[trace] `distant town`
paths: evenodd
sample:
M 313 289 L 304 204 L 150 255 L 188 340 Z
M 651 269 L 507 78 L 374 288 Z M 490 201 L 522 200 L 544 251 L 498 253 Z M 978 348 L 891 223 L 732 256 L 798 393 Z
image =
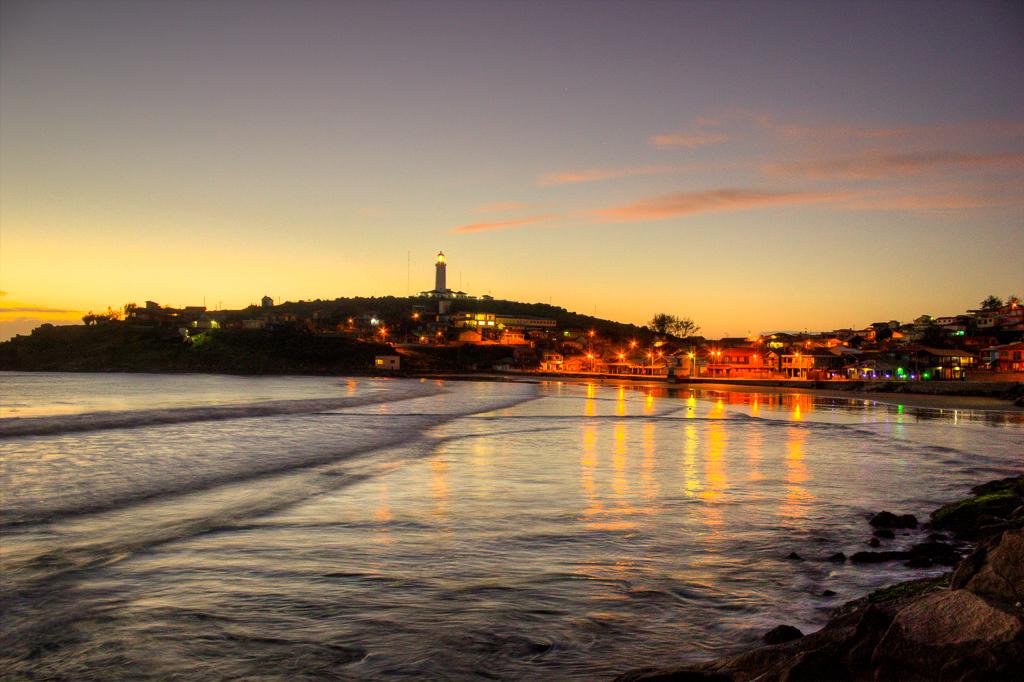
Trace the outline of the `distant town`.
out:
M 277 303 L 269 296 L 242 310 L 209 310 L 205 306 L 169 307 L 150 301 L 83 317 L 86 325 L 118 324 L 173 329 L 183 344 L 202 343 L 204 336 L 225 328 L 253 332 L 296 331 L 323 337 L 337 337 L 391 349 L 373 354 L 375 370 L 401 371 L 417 353 L 432 347 L 494 346 L 507 348 L 507 353 L 476 370 L 630 377 L 822 381 L 1017 381 L 1024 378 L 1024 306 L 1017 296 L 986 298 L 976 309 L 936 316 L 924 314 L 911 321 L 879 321 L 862 328 L 797 333 L 780 331 L 742 337 L 711 339 L 700 336 L 697 323 L 665 313 L 656 315 L 646 328 L 572 314 L 560 308 L 479 297 L 447 288 L 447 257 L 439 252 L 434 265 L 434 288 L 414 296 Z

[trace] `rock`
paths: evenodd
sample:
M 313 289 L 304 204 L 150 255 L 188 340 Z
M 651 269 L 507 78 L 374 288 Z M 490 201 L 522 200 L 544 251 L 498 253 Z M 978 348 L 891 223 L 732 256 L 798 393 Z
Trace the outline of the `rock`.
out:
M 928 559 L 932 562 L 942 565 L 949 566 L 955 566 L 961 559 L 960 553 L 951 545 L 939 542 L 925 542 L 913 546 L 909 551 L 912 560 L 917 559 Z
M 879 539 L 876 537 L 872 537 L 872 538 L 868 540 L 867 544 L 872 547 L 879 547 L 881 543 Z
M 971 489 L 972 494 L 976 496 L 1002 492 L 1010 492 L 1019 495 L 1024 495 L 1024 476 L 1012 476 L 992 481 L 976 486 Z
M 991 548 L 987 548 L 984 560 L 974 573 L 966 580 L 965 589 L 973 593 L 1009 604 L 1024 601 L 1024 530 L 1012 530 L 1005 532 Z
M 804 561 L 803 557 L 802 557 L 798 554 L 795 552 L 791 552 L 786 558 L 790 560 L 800 561 Z
M 879 552 L 857 552 L 850 557 L 850 560 L 855 563 L 876 563 L 907 559 L 911 558 L 910 553 L 903 551 L 883 551 Z
M 902 607 L 872 654 L 873 679 L 964 679 L 1004 679 L 1018 661 L 1023 650 L 1013 641 L 1024 633 L 1024 625 L 1020 618 L 989 605 L 980 597 L 966 590 L 956 590 L 928 594 Z
M 1024 658 L 1024 528 L 1009 521 L 989 536 L 978 532 L 977 520 L 987 515 L 1006 520 L 1019 512 L 1020 501 L 1004 516 L 975 508 L 966 512 L 967 506 L 949 505 L 949 530 L 966 529 L 980 538 L 976 550 L 959 563 L 954 574 L 897 583 L 836 607 L 825 627 L 801 637 L 797 629 L 781 626 L 765 634 L 765 641 L 780 642 L 703 663 L 666 670 L 642 669 L 618 678 L 624 680 L 676 680 L 684 682 L 835 680 L 1022 680 Z M 930 562 L 954 561 L 960 550 L 939 531 L 908 551 L 864 551 L 849 557 L 855 564 L 907 560 L 910 565 L 925 566 Z M 1024 477 L 978 487 L 981 506 L 994 503 L 991 498 L 1024 496 Z M 833 597 L 836 593 L 826 588 L 820 596 Z M 794 551 L 789 557 L 802 560 Z
M 927 557 L 916 557 L 903 564 L 909 568 L 929 568 L 933 566 L 933 561 Z
M 931 513 L 932 526 L 937 529 L 949 530 L 959 537 L 970 539 L 982 537 L 986 534 L 981 532 L 982 526 L 1002 524 L 1018 507 L 1024 505 L 1024 476 L 994 482 L 973 488 L 976 496 L 946 505 Z
M 766 633 L 762 636 L 762 640 L 767 644 L 772 645 L 780 644 L 802 638 L 805 635 L 798 629 L 789 625 L 779 625 Z
M 846 561 L 848 557 L 842 552 L 838 552 L 826 558 L 826 561 L 837 563 L 842 563 Z
M 916 517 L 910 514 L 897 515 L 887 511 L 883 511 L 874 515 L 869 521 L 870 525 L 880 528 L 916 528 L 918 524 Z
M 873 537 L 888 539 L 895 539 L 895 533 L 891 529 L 887 528 L 876 528 L 872 533 Z

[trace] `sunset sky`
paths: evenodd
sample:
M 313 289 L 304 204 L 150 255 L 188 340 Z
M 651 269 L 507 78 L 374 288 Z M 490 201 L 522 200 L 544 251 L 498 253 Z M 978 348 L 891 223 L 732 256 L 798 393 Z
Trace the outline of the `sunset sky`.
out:
M 257 2 L 5 2 L 0 28 L 0 338 L 125 302 L 242 307 L 268 294 L 279 300 L 415 293 L 433 287 L 433 255 L 447 253 L 450 286 L 476 294 L 556 305 L 621 321 L 643 323 L 658 311 L 694 317 L 709 337 L 786 329 L 824 329 L 964 311 L 991 294 L 1024 293 L 1024 4 L 1017 2 Z

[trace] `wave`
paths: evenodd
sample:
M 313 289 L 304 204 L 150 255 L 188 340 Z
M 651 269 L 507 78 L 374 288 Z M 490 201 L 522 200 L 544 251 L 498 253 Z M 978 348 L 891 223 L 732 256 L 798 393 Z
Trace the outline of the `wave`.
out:
M 0 602 L 11 599 L 64 576 L 121 559 L 152 546 L 209 533 L 271 526 L 251 523 L 249 519 L 292 506 L 311 497 L 335 491 L 387 472 L 406 463 L 426 457 L 446 442 L 472 438 L 475 434 L 444 435 L 431 432 L 432 428 L 478 412 L 507 408 L 536 398 L 533 392 L 495 400 L 480 401 L 460 412 L 432 415 L 430 420 L 417 420 L 415 427 L 380 433 L 373 441 L 318 452 L 306 451 L 272 469 L 249 468 L 209 472 L 189 480 L 149 481 L 149 486 L 93 503 L 74 506 L 51 506 L 47 509 L 10 511 L 3 519 L 5 550 L 0 557 L 0 566 L 6 578 L 0 590 Z
M 280 400 L 239 404 L 123 411 L 104 411 L 67 415 L 35 417 L 0 418 L 0 438 L 48 435 L 114 429 L 134 428 L 182 423 L 241 419 L 258 417 L 309 414 L 346 408 L 433 396 L 446 392 L 441 387 L 429 384 L 406 384 L 398 391 L 360 396 L 316 399 Z
M 273 421 L 248 425 L 241 432 L 233 428 L 229 437 L 210 431 L 146 432 L 138 436 L 89 434 L 59 437 L 68 443 L 30 442 L 12 443 L 0 466 L 0 474 L 9 491 L 0 502 L 0 528 L 48 521 L 64 517 L 100 512 L 166 495 L 194 492 L 229 483 L 271 476 L 348 459 L 387 448 L 413 443 L 430 429 L 457 418 L 513 406 L 536 398 L 535 392 L 467 402 L 433 413 L 365 415 L 358 412 L 272 413 Z M 59 449 L 74 447 L 77 457 L 39 461 L 38 453 L 52 444 Z M 415 396 L 403 392 L 401 400 L 436 400 L 437 391 Z M 397 403 L 393 394 L 391 400 L 378 402 Z

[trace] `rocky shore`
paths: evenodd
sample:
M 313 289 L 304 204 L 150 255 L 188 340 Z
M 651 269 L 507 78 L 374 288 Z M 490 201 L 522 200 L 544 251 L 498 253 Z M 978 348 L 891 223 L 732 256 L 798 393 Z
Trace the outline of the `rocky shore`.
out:
M 860 552 L 849 558 L 856 562 L 904 560 L 910 566 L 951 565 L 956 569 L 939 577 L 898 583 L 838 607 L 822 630 L 806 635 L 790 625 L 780 625 L 764 635 L 765 647 L 698 664 L 671 668 L 648 667 L 620 675 L 618 681 L 734 682 L 788 680 L 1024 680 L 1024 476 L 999 480 L 974 488 L 972 497 L 935 509 L 927 525 L 928 539 L 905 552 Z M 881 512 L 871 519 L 875 547 L 896 528 L 913 528 L 919 524 L 913 516 Z M 831 560 L 846 561 L 846 556 L 837 555 Z

